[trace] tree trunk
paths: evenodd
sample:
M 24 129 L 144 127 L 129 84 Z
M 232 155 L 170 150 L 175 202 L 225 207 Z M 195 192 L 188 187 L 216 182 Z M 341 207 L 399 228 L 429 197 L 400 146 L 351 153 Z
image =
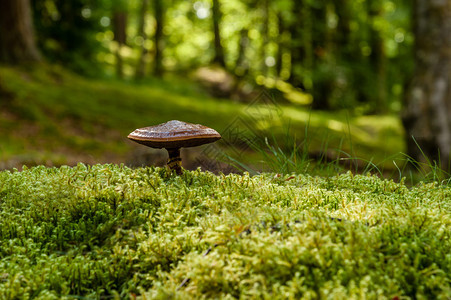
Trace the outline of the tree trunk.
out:
M 451 0 L 417 0 L 414 6 L 415 36 L 415 49 L 416 71 L 406 94 L 406 102 L 402 117 L 406 133 L 408 154 L 418 162 L 427 161 L 434 161 L 445 170 L 451 171 L 450 163 L 451 141 L 451 9 Z
M 121 49 L 126 43 L 126 32 L 127 16 L 125 11 L 115 11 L 113 14 L 113 21 L 114 39 L 117 43 L 116 56 L 116 71 L 119 78 L 123 78 L 123 62 L 121 54 Z
M 266 63 L 267 51 L 267 45 L 269 41 L 269 0 L 261 0 L 260 2 L 262 6 L 261 8 L 262 10 L 262 43 L 260 51 L 261 51 L 261 73 L 265 76 L 267 76 L 268 71 L 268 67 Z
M 238 55 L 237 59 L 235 63 L 235 74 L 239 77 L 243 77 L 247 75 L 249 71 L 249 66 L 248 61 L 246 58 L 246 51 L 249 44 L 248 31 L 247 29 L 242 29 L 240 32 L 240 36 L 238 48 Z
M 385 113 L 387 110 L 387 104 L 386 97 L 387 99 L 386 76 L 386 58 L 385 51 L 384 42 L 379 31 L 374 28 L 374 24 L 370 28 L 370 43 L 372 51 L 370 55 L 370 59 L 372 68 L 376 73 L 376 79 L 377 93 L 375 97 L 376 108 L 379 113 Z M 370 1 L 369 14 L 370 20 L 374 20 L 370 23 L 375 23 L 376 18 L 381 18 L 382 10 L 382 2 L 374 0 Z
M 214 53 L 213 63 L 218 63 L 221 67 L 225 68 L 226 67 L 224 55 L 224 51 L 221 43 L 221 39 L 220 28 L 219 24 L 222 17 L 220 7 L 219 0 L 213 0 L 212 13 L 213 24 L 214 38 L 214 43 L 215 55 Z
M 277 43 L 278 49 L 277 47 L 276 62 L 275 66 L 276 72 L 276 77 L 280 79 L 283 67 L 283 58 L 284 50 L 286 47 L 286 42 L 284 38 L 285 36 L 285 26 L 282 14 L 278 12 L 277 16 L 278 20 L 277 27 L 278 25 L 278 34 Z
M 336 63 L 332 58 L 330 46 L 332 45 L 330 30 L 327 26 L 327 19 L 330 2 L 328 1 L 322 1 L 321 4 L 316 7 L 311 7 L 311 12 L 313 23 L 311 43 L 313 45 L 312 64 L 309 69 L 312 73 L 312 79 L 313 85 L 311 91 L 313 97 L 312 108 L 318 110 L 329 110 L 331 107 L 329 101 L 330 96 L 334 89 L 336 72 L 330 67 L 332 63 Z
M 306 24 L 307 19 L 304 14 L 305 10 L 304 6 L 306 5 L 303 0 L 299 0 L 294 2 L 293 7 L 293 14 L 296 20 L 300 20 L 291 23 L 289 29 L 291 36 L 291 44 L 290 49 L 291 57 L 290 72 L 290 76 L 288 80 L 293 85 L 297 86 L 302 83 L 301 73 L 300 69 L 302 69 L 303 61 L 306 57 L 305 40 L 305 33 L 311 28 L 307 28 Z
M 17 63 L 35 61 L 39 61 L 41 57 L 35 42 L 34 31 L 31 14 L 30 4 L 29 0 L 0 0 L 0 62 L 13 63 Z
M 146 22 L 145 22 L 147 10 L 148 8 L 148 0 L 142 0 L 142 4 L 140 13 L 139 17 L 138 34 L 142 39 L 141 52 L 136 69 L 136 79 L 140 79 L 144 77 L 145 76 L 146 62 L 146 56 L 148 52 L 146 47 L 145 46 L 146 39 L 147 37 L 145 31 L 145 26 Z
M 155 44 L 154 68 L 153 72 L 155 76 L 159 77 L 163 75 L 163 67 L 162 62 L 163 58 L 162 53 L 164 48 L 163 39 L 164 14 L 163 4 L 161 0 L 154 0 L 155 19 L 156 23 L 155 34 L 154 38 Z

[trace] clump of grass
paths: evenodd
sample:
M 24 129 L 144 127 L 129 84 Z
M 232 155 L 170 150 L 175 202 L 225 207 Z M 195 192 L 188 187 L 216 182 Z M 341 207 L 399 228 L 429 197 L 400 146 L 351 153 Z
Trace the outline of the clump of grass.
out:
M 350 298 L 447 298 L 450 294 L 451 257 L 449 253 L 451 224 L 451 187 L 436 183 L 425 183 L 409 188 L 404 184 L 370 175 L 354 175 L 350 173 L 324 178 L 305 175 L 264 173 L 254 176 L 247 174 L 215 175 L 198 171 L 186 172 L 181 176 L 171 177 L 161 168 L 130 168 L 114 165 L 100 165 L 88 166 L 81 164 L 75 167 L 48 168 L 42 167 L 0 173 L 0 299 L 34 298 L 47 299 L 72 298 L 83 299 L 116 297 L 169 298 L 309 298 L 328 297 L 337 299 Z
M 431 158 L 426 155 L 421 147 L 413 136 L 411 136 L 414 142 L 422 156 L 421 162 L 416 160 L 407 154 L 403 154 L 407 166 L 411 167 L 408 171 L 412 174 L 412 167 L 416 173 L 416 177 L 423 178 L 430 181 L 436 181 L 440 182 L 447 184 L 451 184 L 451 175 L 448 170 L 451 170 L 451 161 L 448 161 L 447 164 L 442 164 L 439 149 L 438 152 L 438 161 Z M 447 172 L 444 167 L 446 165 L 449 167 Z M 413 175 L 410 176 L 413 178 Z
M 320 147 L 316 146 L 312 147 L 312 143 L 314 139 L 309 131 L 309 120 L 305 126 L 303 138 L 300 142 L 296 138 L 296 132 L 291 130 L 290 125 L 285 125 L 285 134 L 282 142 L 270 132 L 261 132 L 250 141 L 249 145 L 253 151 L 259 155 L 259 166 L 245 160 L 228 155 L 223 155 L 223 161 L 230 164 L 240 171 L 246 171 L 254 175 L 260 172 L 270 172 L 284 174 L 300 173 L 324 176 L 332 176 L 349 170 L 356 174 L 374 174 L 401 182 L 408 182 L 412 186 L 420 182 L 439 182 L 445 185 L 451 184 L 451 174 L 444 169 L 439 155 L 439 161 L 433 160 L 424 153 L 419 144 L 415 142 L 423 158 L 420 162 L 402 152 L 388 156 L 381 161 L 375 161 L 374 157 L 367 158 L 356 156 L 352 139 L 351 129 L 348 121 L 348 132 L 341 139 L 337 147 L 330 146 L 328 134 L 323 137 Z M 346 140 L 350 152 L 344 151 L 343 146 Z M 387 168 L 387 163 L 392 166 Z

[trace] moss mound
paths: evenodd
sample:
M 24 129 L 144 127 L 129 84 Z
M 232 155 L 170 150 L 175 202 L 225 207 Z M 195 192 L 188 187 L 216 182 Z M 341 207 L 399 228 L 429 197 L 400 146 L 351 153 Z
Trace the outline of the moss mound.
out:
M 0 299 L 34 298 L 47 299 L 72 298 L 82 299 L 119 297 L 168 298 L 324 298 L 343 299 L 347 298 L 392 299 L 406 297 L 421 299 L 446 298 L 450 296 L 451 250 L 451 187 L 437 184 L 420 184 L 412 188 L 373 176 L 354 175 L 350 173 L 325 178 L 296 175 L 263 174 L 256 176 L 231 174 L 226 176 L 194 171 L 175 177 L 168 176 L 165 169 L 151 168 L 132 169 L 115 165 L 100 165 L 88 166 L 81 164 L 75 167 L 46 168 L 36 167 L 18 172 L 0 171 Z

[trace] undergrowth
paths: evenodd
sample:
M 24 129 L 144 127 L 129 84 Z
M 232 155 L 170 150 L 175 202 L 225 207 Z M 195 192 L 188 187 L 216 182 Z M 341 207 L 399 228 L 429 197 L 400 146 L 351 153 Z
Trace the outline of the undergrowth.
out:
M 399 118 L 395 115 L 375 116 L 354 115 L 349 118 L 345 112 L 310 111 L 307 107 L 290 105 L 273 101 L 269 93 L 257 90 L 249 97 L 248 102 L 237 102 L 230 99 L 219 99 L 211 97 L 195 83 L 186 78 L 168 76 L 163 79 L 151 79 L 141 83 L 82 78 L 56 65 L 39 65 L 16 68 L 0 65 L 2 80 L 2 93 L 8 95 L 0 105 L 0 169 L 19 168 L 23 165 L 45 165 L 49 166 L 74 165 L 79 162 L 93 163 L 132 163 L 134 159 L 135 145 L 125 137 L 135 129 L 177 119 L 188 122 L 202 124 L 215 129 L 223 136 L 224 149 L 233 153 L 237 150 L 245 156 L 243 161 L 248 162 L 253 158 L 254 152 L 240 150 L 239 136 L 244 130 L 259 136 L 272 136 L 283 142 L 286 135 L 285 123 L 290 122 L 290 130 L 299 140 L 310 139 L 308 151 L 317 153 L 326 148 L 332 149 L 339 148 L 355 157 L 374 157 L 374 161 L 382 161 L 385 157 L 404 150 L 403 131 Z M 280 146 L 291 147 L 290 143 Z
M 75 167 L 46 168 L 41 166 L 18 171 L 0 171 L 0 299 L 7 299 L 101 299 L 105 298 L 180 299 L 216 298 L 331 299 L 448 299 L 451 294 L 451 215 L 451 188 L 450 184 L 421 183 L 411 188 L 373 175 L 354 175 L 350 173 L 325 178 L 291 174 L 285 175 L 265 173 L 254 176 L 233 174 L 216 176 L 209 172 L 187 171 L 181 176 L 169 176 L 165 169 L 153 168 L 132 169 L 115 165 L 100 165 L 88 166 L 80 164 Z

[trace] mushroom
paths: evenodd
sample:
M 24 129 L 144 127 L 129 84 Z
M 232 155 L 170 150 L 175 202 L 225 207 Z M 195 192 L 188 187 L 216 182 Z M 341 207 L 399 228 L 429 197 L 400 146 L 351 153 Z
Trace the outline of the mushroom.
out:
M 133 141 L 153 148 L 164 148 L 168 151 L 169 157 L 167 164 L 172 172 L 174 169 L 178 175 L 182 174 L 180 151 L 180 147 L 192 147 L 214 142 L 220 139 L 221 135 L 213 129 L 199 124 L 188 123 L 176 120 L 172 120 L 161 124 L 137 129 L 128 135 L 128 138 Z

